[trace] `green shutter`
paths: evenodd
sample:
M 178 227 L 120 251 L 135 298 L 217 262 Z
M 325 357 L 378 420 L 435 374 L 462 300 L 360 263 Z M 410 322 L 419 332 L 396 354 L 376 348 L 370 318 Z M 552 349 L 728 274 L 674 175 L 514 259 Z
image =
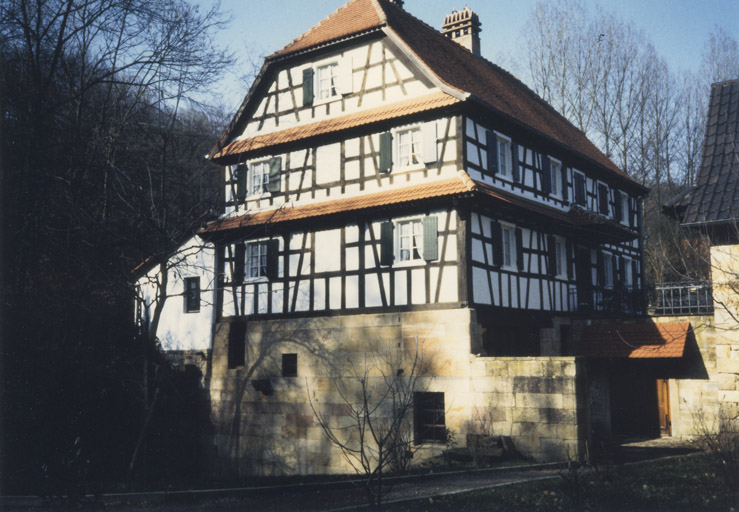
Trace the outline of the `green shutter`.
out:
M 519 167 L 519 159 L 518 144 L 511 142 L 512 162 L 512 174 L 514 182 L 519 182 L 521 179 Z
M 380 164 L 379 168 L 380 172 L 390 172 L 392 168 L 392 135 L 389 131 L 384 133 L 380 134 Z
M 574 264 L 573 257 L 574 249 L 572 241 L 567 241 L 566 247 L 567 255 L 567 275 L 568 279 L 572 280 L 574 276 L 573 269 L 573 262 Z
M 242 283 L 244 279 L 245 267 L 245 260 L 246 254 L 245 247 L 244 243 L 239 243 L 235 245 L 234 256 L 233 269 L 233 274 L 232 279 L 233 283 L 238 284 Z
M 312 105 L 314 100 L 314 70 L 311 68 L 307 68 L 303 70 L 303 105 L 304 107 Z
M 544 193 L 549 194 L 552 192 L 551 175 L 551 164 L 550 159 L 546 156 L 542 156 L 542 190 Z
M 272 239 L 267 242 L 267 276 L 269 280 L 276 280 L 278 276 L 279 260 L 279 240 L 276 239 Z
M 522 228 L 515 228 L 516 248 L 516 252 L 517 266 L 519 271 L 524 271 L 523 239 Z
M 245 199 L 247 192 L 247 185 L 248 167 L 244 164 L 239 164 L 236 168 L 234 172 L 236 173 L 236 201 L 242 201 Z
M 569 196 L 567 176 L 567 171 L 566 167 L 562 164 L 561 169 L 562 197 L 564 202 L 567 203 L 569 200 Z
M 269 180 L 267 186 L 267 190 L 272 193 L 279 193 L 281 190 L 281 157 L 274 157 L 269 162 L 270 171 L 269 172 Z
M 615 220 L 619 222 L 623 220 L 623 214 L 624 214 L 622 206 L 622 192 L 616 190 L 614 191 L 615 207 Z
M 394 256 L 394 227 L 392 222 L 383 222 L 381 225 L 380 240 L 381 244 L 380 261 L 380 265 L 388 266 L 393 264 Z
M 487 157 L 487 163 L 488 171 L 492 174 L 496 174 L 498 171 L 498 149 L 497 138 L 493 131 L 488 130 L 486 133 Z
M 423 256 L 425 261 L 433 261 L 438 259 L 438 233 L 437 216 L 429 216 L 423 218 Z
M 502 228 L 499 222 L 495 221 L 491 221 L 491 232 L 493 243 L 493 259 L 492 264 L 496 267 L 500 267 L 503 262 L 503 251 L 502 232 Z

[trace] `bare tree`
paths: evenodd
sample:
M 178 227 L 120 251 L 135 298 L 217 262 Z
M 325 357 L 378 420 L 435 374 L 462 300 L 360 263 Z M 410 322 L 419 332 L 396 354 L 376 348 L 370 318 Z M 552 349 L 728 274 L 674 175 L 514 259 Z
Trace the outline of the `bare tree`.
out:
M 413 437 L 412 413 L 415 393 L 422 390 L 421 379 L 429 374 L 429 363 L 419 356 L 417 338 L 415 348 L 406 351 L 399 349 L 394 353 L 369 349 L 357 356 L 357 360 L 350 360 L 329 369 L 335 391 L 345 412 L 343 416 L 331 416 L 332 407 L 320 402 L 309 392 L 310 403 L 317 421 L 331 444 L 340 450 L 346 462 L 359 474 L 364 475 L 368 502 L 372 509 L 380 509 L 389 489 L 384 480 L 385 472 L 407 468 L 415 448 Z

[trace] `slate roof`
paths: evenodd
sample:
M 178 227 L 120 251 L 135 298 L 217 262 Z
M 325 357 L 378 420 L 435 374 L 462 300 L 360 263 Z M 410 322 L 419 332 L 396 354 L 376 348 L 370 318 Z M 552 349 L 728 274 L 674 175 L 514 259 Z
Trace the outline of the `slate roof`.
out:
M 455 177 L 442 179 L 350 197 L 344 197 L 294 206 L 288 204 L 280 207 L 226 218 L 210 223 L 200 233 L 205 235 L 220 232 L 260 226 L 302 221 L 316 221 L 330 217 L 341 217 L 364 211 L 401 206 L 420 201 L 425 201 L 445 197 L 458 197 L 465 196 L 495 203 L 500 210 L 509 206 L 514 210 L 522 207 L 540 222 L 570 229 L 580 233 L 587 231 L 590 236 L 599 236 L 606 240 L 631 240 L 636 235 L 616 222 L 591 217 L 576 209 L 567 212 L 523 198 L 514 194 L 510 194 L 470 178 L 466 172 L 460 170 Z
M 739 79 L 713 84 L 708 111 L 702 159 L 695 186 L 676 196 L 665 208 L 666 213 L 673 215 L 685 225 L 697 225 L 731 223 L 739 219 Z
M 468 101 L 475 102 L 561 145 L 565 146 L 601 167 L 632 182 L 635 186 L 645 191 L 644 187 L 635 183 L 608 158 L 580 131 L 519 80 L 496 65 L 472 53 L 388 0 L 349 0 L 345 5 L 299 37 L 267 58 L 266 66 L 297 54 L 326 46 L 370 31 L 383 29 L 387 34 L 395 34 L 413 56 L 425 65 L 434 78 L 448 88 L 449 92 Z M 251 90 L 229 129 L 240 126 L 239 117 L 247 114 L 246 104 L 252 96 Z M 221 146 L 211 152 L 220 154 Z
M 442 92 L 437 92 L 431 94 L 394 103 L 364 110 L 358 112 L 286 129 L 232 142 L 219 151 L 213 158 L 218 159 L 281 144 L 305 139 L 316 136 L 345 130 L 422 112 L 452 105 L 459 102 L 459 100 Z
M 628 358 L 633 359 L 656 358 L 679 358 L 683 357 L 690 330 L 690 322 L 648 322 L 630 324 L 624 323 L 601 323 L 589 325 L 584 328 L 581 341 L 576 355 L 595 358 Z

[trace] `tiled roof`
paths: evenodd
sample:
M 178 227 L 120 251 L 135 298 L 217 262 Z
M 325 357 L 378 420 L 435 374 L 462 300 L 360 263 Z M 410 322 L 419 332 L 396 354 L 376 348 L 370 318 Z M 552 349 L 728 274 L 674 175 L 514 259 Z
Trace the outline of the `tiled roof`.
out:
M 232 142 L 227 145 L 214 155 L 214 160 L 285 143 L 301 140 L 320 135 L 331 133 L 362 126 L 452 105 L 460 100 L 441 92 L 431 94 L 365 110 L 359 112 L 312 123 Z
M 684 224 L 707 224 L 731 222 L 739 219 L 739 79 L 713 84 L 708 112 L 702 159 L 695 186 L 674 198 L 665 208 L 668 212 L 673 211 L 678 219 Z
M 470 93 L 472 97 L 485 105 L 563 145 L 622 177 L 629 178 L 579 130 L 516 78 L 496 65 L 470 52 L 396 5 L 384 0 L 351 0 L 323 21 L 273 55 L 268 60 L 286 56 L 299 51 L 321 46 L 348 36 L 386 25 L 386 29 L 394 32 L 439 80 L 451 88 L 463 93 Z
M 679 358 L 683 357 L 690 330 L 690 322 L 654 322 L 648 321 L 634 324 L 620 323 L 602 323 L 586 326 L 576 355 L 598 358 L 629 358 L 633 359 L 654 358 Z
M 286 205 L 280 208 L 247 214 L 241 216 L 222 219 L 212 223 L 203 229 L 202 233 L 207 233 L 258 226 L 268 224 L 275 224 L 323 217 L 360 211 L 379 207 L 388 206 L 441 197 L 458 195 L 471 191 L 470 184 L 462 176 L 440 180 L 353 197 L 336 199 L 298 206 L 290 206 Z
M 280 50 L 269 57 L 276 58 L 337 40 L 382 26 L 385 22 L 384 13 L 375 0 L 350 0 L 343 6 Z
M 597 225 L 590 217 L 573 210 L 566 212 L 500 190 L 483 183 L 471 179 L 467 173 L 460 171 L 455 177 L 439 180 L 352 197 L 336 199 L 296 206 L 286 205 L 278 208 L 226 218 L 209 224 L 201 233 L 210 233 L 252 227 L 348 214 L 354 212 L 376 208 L 400 205 L 422 200 L 465 195 L 469 195 L 489 201 L 493 201 L 497 208 L 504 209 L 506 205 L 519 209 L 523 209 L 536 217 L 543 223 L 554 223 L 561 227 L 569 228 L 581 233 L 588 230 L 591 237 L 603 237 L 607 240 L 628 240 L 634 237 L 633 233 L 619 226 L 614 227 L 604 221 Z

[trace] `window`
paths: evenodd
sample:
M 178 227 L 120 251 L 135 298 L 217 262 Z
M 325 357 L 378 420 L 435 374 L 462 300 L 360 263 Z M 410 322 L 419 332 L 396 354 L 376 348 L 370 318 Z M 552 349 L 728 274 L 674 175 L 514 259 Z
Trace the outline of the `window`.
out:
M 621 272 L 622 282 L 624 286 L 632 286 L 633 282 L 633 260 L 625 257 L 621 259 Z
M 586 182 L 584 174 L 578 172 L 574 172 L 575 203 L 581 206 L 586 206 Z
M 435 442 L 444 443 L 446 439 L 444 392 L 414 392 L 414 438 L 415 444 L 420 444 L 424 442 Z
M 396 222 L 385 222 L 380 225 L 380 265 L 392 265 L 394 261 L 402 262 L 423 261 L 433 261 L 438 259 L 438 221 L 436 216 L 429 216 L 418 219 L 405 220 Z
M 613 258 L 609 253 L 602 253 L 603 259 L 603 287 L 609 289 L 613 289 L 614 285 L 614 271 Z
M 422 143 L 421 130 L 417 128 L 398 132 L 396 137 L 397 143 L 397 160 L 396 164 L 400 167 L 407 167 L 421 163 L 422 153 Z
M 199 312 L 200 308 L 200 277 L 189 277 L 184 279 L 184 300 L 185 312 L 189 313 L 192 312 Z
M 600 183 L 598 185 L 598 210 L 600 214 L 605 215 L 609 215 L 610 208 L 609 207 L 609 190 L 607 185 Z
M 498 137 L 498 171 L 501 176 L 511 177 L 512 173 L 511 150 L 511 144 L 509 140 Z
M 630 225 L 630 218 L 631 214 L 629 197 L 627 193 L 621 191 L 620 195 L 621 211 L 620 221 L 627 226 Z
M 420 260 L 423 247 L 423 228 L 420 219 L 414 221 L 402 222 L 398 224 L 398 261 L 407 261 Z
M 503 267 L 512 268 L 516 257 L 515 235 L 513 227 L 502 226 L 502 250 L 503 262 L 502 260 Z
M 265 161 L 266 162 L 255 163 L 250 166 L 250 175 L 248 189 L 248 195 L 252 196 L 255 195 L 260 195 L 267 191 L 268 187 L 270 170 L 269 163 Z
M 550 159 L 550 168 L 551 190 L 550 194 L 557 197 L 562 197 L 562 178 L 561 163 L 553 159 Z
M 298 377 L 298 372 L 297 353 L 288 353 L 286 354 L 282 354 L 282 377 Z
M 267 242 L 255 242 L 246 245 L 246 253 L 245 276 L 248 279 L 253 279 L 267 276 L 268 254 L 268 246 Z
M 318 100 L 326 100 L 338 95 L 338 76 L 339 68 L 338 63 L 331 63 L 317 68 L 316 79 Z
M 567 273 L 567 259 L 566 244 L 564 240 L 556 236 L 554 240 L 555 246 L 555 268 L 556 276 L 561 278 L 566 277 Z
M 229 324 L 228 345 L 228 368 L 233 369 L 245 365 L 246 324 L 244 321 L 237 321 Z

